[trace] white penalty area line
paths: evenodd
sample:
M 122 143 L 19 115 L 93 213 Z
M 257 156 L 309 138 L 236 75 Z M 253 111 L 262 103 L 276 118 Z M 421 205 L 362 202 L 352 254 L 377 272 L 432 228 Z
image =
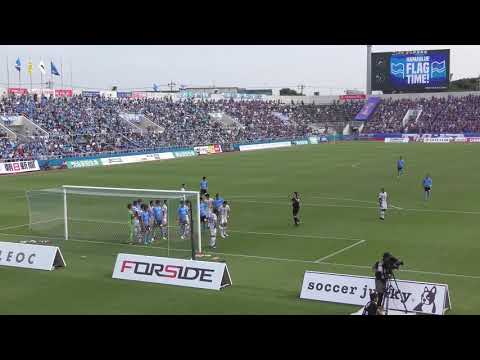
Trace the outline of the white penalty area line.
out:
M 371 269 L 371 266 L 361 265 L 347 264 L 324 262 L 325 261 L 320 262 L 308 260 L 268 257 L 252 255 L 217 252 L 208 252 L 213 255 L 222 255 L 226 256 L 265 260 L 274 261 L 291 262 L 333 266 L 362 269 Z M 0 233 L 3 236 L 12 236 L 34 238 L 43 238 L 57 241 L 74 242 L 85 244 L 98 244 L 114 246 L 134 247 L 165 250 L 169 249 L 157 246 L 138 245 L 96 241 L 71 239 L 67 240 L 63 240 L 63 238 L 31 235 Z M 474 275 L 468 275 L 447 273 L 402 269 L 400 272 L 421 274 L 426 275 L 431 275 L 447 277 L 455 277 L 475 279 L 480 279 L 480 276 Z M 191 250 L 170 248 L 170 251 L 192 252 Z
M 54 218 L 54 219 L 42 221 L 40 221 L 29 223 L 18 225 L 14 225 L 0 228 L 0 231 L 19 228 L 31 225 L 41 224 L 45 223 L 49 223 L 60 220 L 63 220 L 63 218 Z
M 395 205 L 390 204 L 389 206 L 392 208 L 399 210 L 405 210 L 403 208 L 394 206 Z
M 361 244 L 365 242 L 365 240 L 359 240 L 359 241 L 351 245 L 341 249 L 337 251 L 319 259 L 314 262 L 318 263 L 322 262 L 322 261 L 339 254 L 356 246 Z
M 269 232 L 242 231 L 239 230 L 229 230 L 229 232 L 242 234 L 257 235 L 277 236 L 282 237 L 310 238 L 313 239 L 324 239 L 341 240 L 357 242 L 364 242 L 367 240 L 356 238 L 335 236 L 331 235 L 321 234 L 316 235 L 300 234 L 273 233 Z M 111 224 L 128 225 L 127 222 L 108 221 L 95 220 L 91 219 L 73 218 L 69 218 L 69 221 L 85 222 L 90 223 L 107 224 Z M 31 225 L 46 223 L 49 223 L 60 220 L 63 221 L 63 218 L 56 218 L 51 220 L 34 222 L 30 224 L 24 224 L 5 227 L 0 229 L 0 231 L 24 227 Z M 167 226 L 170 228 L 175 228 L 175 226 Z
M 328 235 L 310 235 L 292 234 L 278 233 L 262 232 L 246 231 L 232 230 L 228 230 L 228 232 L 244 234 L 261 235 L 276 236 L 291 237 L 321 239 L 327 239 L 342 240 L 360 242 L 360 241 L 364 242 L 367 240 L 363 239 L 354 238 L 346 237 L 340 237 Z
M 455 210 L 433 209 L 428 209 L 406 208 L 402 208 L 390 205 L 390 207 L 397 210 L 406 211 L 418 212 L 437 213 L 460 214 L 480 215 L 480 211 L 467 211 Z M 303 203 L 302 206 L 319 207 L 323 207 L 346 208 L 371 209 L 377 209 L 380 207 L 349 205 L 328 204 L 310 203 Z M 275 202 L 262 201 L 246 200 L 236 200 L 236 202 L 241 203 L 255 203 L 260 204 L 281 205 L 285 205 L 285 203 Z
M 361 200 L 348 198 L 328 197 L 322 196 L 309 196 L 310 198 L 315 199 L 337 200 L 343 201 L 356 202 L 370 204 L 378 204 L 378 202 L 372 201 Z M 250 199 L 254 199 L 259 197 L 253 196 L 235 196 L 231 198 L 236 198 L 243 199 L 241 198 Z M 263 198 L 280 198 L 285 197 L 285 196 L 266 196 Z M 404 210 L 403 208 L 395 206 L 391 204 L 389 206 L 392 208 L 400 210 Z M 364 207 L 366 208 L 372 208 L 374 207 Z M 314 205 L 318 205 L 316 204 L 312 204 L 312 206 Z M 243 201 L 238 201 L 241 202 Z

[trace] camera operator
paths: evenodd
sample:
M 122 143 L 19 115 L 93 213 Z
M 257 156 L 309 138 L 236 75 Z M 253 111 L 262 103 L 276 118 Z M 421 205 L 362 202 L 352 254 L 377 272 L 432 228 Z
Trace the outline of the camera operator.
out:
M 363 312 L 362 315 L 382 315 L 380 304 L 378 301 L 378 296 L 376 292 L 371 292 L 370 295 L 370 300 L 365 307 Z
M 383 304 L 383 299 L 387 283 L 387 280 L 393 277 L 393 270 L 399 269 L 400 265 L 403 265 L 403 261 L 400 260 L 391 255 L 390 253 L 386 252 L 383 256 L 382 260 L 378 261 L 374 264 L 373 269 L 375 272 L 375 283 L 376 291 L 378 294 L 378 305 L 381 307 Z
M 385 263 L 384 261 L 388 253 L 385 253 L 382 260 L 378 261 L 374 264 L 373 269 L 375 273 L 375 288 L 376 292 L 378 295 L 378 306 L 381 306 L 382 304 L 384 293 L 386 287 L 386 283 L 388 276 L 386 270 Z

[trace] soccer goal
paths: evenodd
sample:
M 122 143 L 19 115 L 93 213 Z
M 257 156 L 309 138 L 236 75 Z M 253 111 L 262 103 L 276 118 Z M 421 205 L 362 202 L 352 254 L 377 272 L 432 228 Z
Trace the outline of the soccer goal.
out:
M 195 254 L 202 253 L 203 249 L 200 219 L 200 196 L 198 191 L 184 191 L 96 187 L 64 185 L 56 188 L 27 191 L 27 196 L 29 215 L 29 226 L 32 234 L 57 238 L 88 241 L 103 243 L 131 243 L 146 246 L 150 246 L 165 250 L 168 256 L 184 258 L 188 257 L 195 258 Z M 134 220 L 132 225 L 127 205 L 139 200 L 148 205 L 153 201 L 155 206 L 157 199 L 164 209 L 165 219 L 161 227 L 155 222 L 151 224 L 150 231 L 141 226 L 139 221 Z M 180 223 L 178 219 L 178 210 L 182 203 L 188 208 L 188 220 Z

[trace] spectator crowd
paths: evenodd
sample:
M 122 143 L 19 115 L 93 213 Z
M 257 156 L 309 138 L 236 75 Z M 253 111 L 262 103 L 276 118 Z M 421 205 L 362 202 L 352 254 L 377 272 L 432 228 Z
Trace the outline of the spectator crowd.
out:
M 204 100 L 188 99 L 177 101 L 169 99 L 113 99 L 101 97 L 74 96 L 70 98 L 58 97 L 39 97 L 27 95 L 2 97 L 0 101 L 0 115 L 4 117 L 23 115 L 45 131 L 35 131 L 27 135 L 18 134 L 17 139 L 8 138 L 6 131 L 0 128 L 0 159 L 23 159 L 71 156 L 110 151 L 137 151 L 165 147 L 188 147 L 201 145 L 242 143 L 266 140 L 302 138 L 320 133 L 313 125 L 323 124 L 328 131 L 328 125 L 334 123 L 343 124 L 354 119 L 363 106 L 363 101 L 336 102 L 326 105 L 296 103 L 286 104 L 279 101 L 249 100 Z M 480 132 L 480 96 L 469 95 L 461 97 L 385 100 L 381 101 L 371 118 L 366 123 L 362 133 L 399 133 Z M 135 114 L 145 117 L 160 126 L 161 131 L 146 127 L 142 133 L 124 121 L 123 114 Z M 225 126 L 213 119 L 212 114 L 221 114 L 232 119 L 237 126 Z M 404 119 L 409 109 L 420 112 L 420 117 L 414 116 L 404 124 Z

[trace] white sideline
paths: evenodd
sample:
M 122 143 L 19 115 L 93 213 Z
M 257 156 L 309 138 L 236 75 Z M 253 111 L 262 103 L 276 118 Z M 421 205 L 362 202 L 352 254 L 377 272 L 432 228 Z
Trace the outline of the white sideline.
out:
M 371 269 L 371 266 L 323 262 L 318 262 L 309 260 L 293 259 L 273 257 L 266 257 L 253 255 L 237 254 L 214 252 L 209 252 L 214 255 L 222 255 L 236 257 L 252 258 L 254 259 L 278 261 L 292 262 L 313 264 L 322 265 L 327 265 L 344 267 L 366 269 Z M 422 271 L 407 269 L 403 269 L 399 272 L 407 272 L 420 274 L 441 276 L 448 277 L 456 277 L 476 279 L 480 279 L 480 275 L 469 275 L 446 273 Z M 155 246 L 137 245 L 124 244 L 120 243 L 83 240 L 82 240 L 69 239 L 68 242 L 77 242 L 85 244 L 88 243 L 118 246 L 139 247 L 146 248 L 167 250 L 164 248 Z M 0 235 L 6 236 L 33 237 L 38 238 L 53 239 L 61 242 L 64 238 L 32 235 L 13 234 L 5 233 L 0 233 Z M 191 252 L 191 250 L 183 249 L 172 249 L 176 251 Z
M 341 249 L 333 253 L 319 259 L 314 262 L 320 263 L 324 260 L 339 254 L 347 250 L 352 248 L 365 242 L 365 240 L 361 240 L 351 245 Z

